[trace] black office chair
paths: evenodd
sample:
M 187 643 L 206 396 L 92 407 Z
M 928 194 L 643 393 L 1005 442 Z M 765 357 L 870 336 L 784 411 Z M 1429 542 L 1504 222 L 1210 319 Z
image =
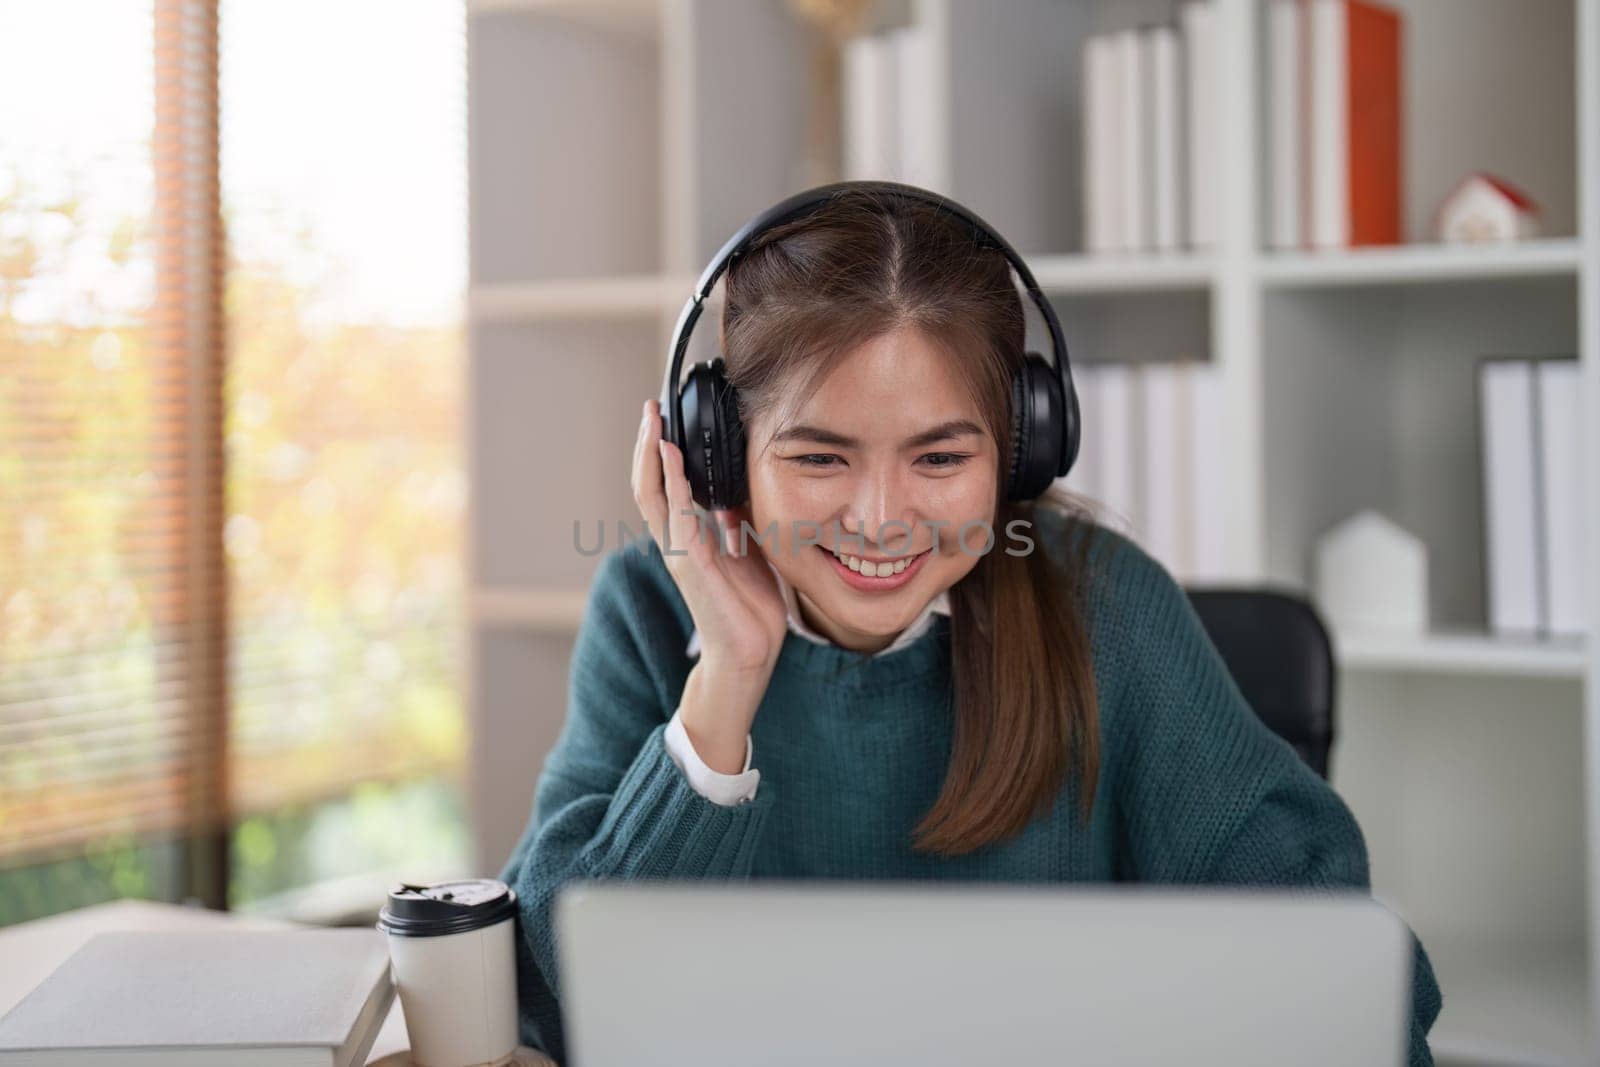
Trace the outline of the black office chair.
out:
M 1335 668 L 1330 638 L 1311 602 L 1296 594 L 1264 588 L 1215 588 L 1185 588 L 1189 599 L 1245 699 L 1268 726 L 1289 743 L 1310 767 L 1327 780 L 1334 734 Z

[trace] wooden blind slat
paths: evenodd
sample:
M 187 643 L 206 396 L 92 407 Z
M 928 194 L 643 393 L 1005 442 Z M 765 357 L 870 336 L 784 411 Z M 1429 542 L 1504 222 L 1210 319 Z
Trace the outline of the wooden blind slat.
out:
M 187 686 L 185 709 L 192 756 L 187 767 L 186 822 L 196 844 L 190 851 L 192 884 L 211 907 L 226 907 L 228 800 L 226 753 L 228 626 L 223 535 L 224 314 L 222 306 L 225 251 L 221 218 L 218 129 L 218 0 L 154 0 L 155 120 L 153 140 L 156 298 L 150 325 L 155 346 L 157 375 L 167 377 L 183 401 L 168 408 L 181 414 L 185 450 L 153 459 L 160 479 L 179 490 L 189 507 L 172 532 L 184 570 L 173 579 L 182 596 L 156 599 L 159 627 L 182 627 L 186 656 L 168 671 Z
M 60 322 L 26 323 L 11 318 L 12 303 L 1 304 L 0 376 L 0 483 L 9 489 L 0 518 L 0 700 L 0 853 L 31 857 L 67 841 L 87 842 L 115 827 L 197 833 L 191 882 L 208 904 L 225 904 L 225 870 L 219 843 L 227 820 L 226 735 L 228 656 L 223 459 L 224 326 L 222 304 L 224 245 L 220 211 L 216 0 L 153 0 L 145 27 L 148 83 L 107 87 L 113 93 L 149 92 L 149 127 L 117 142 L 121 160 L 134 161 L 147 143 L 149 175 L 148 226 L 129 250 L 155 283 L 144 309 L 107 313 L 90 287 Z M 120 200 L 79 203 L 81 213 L 126 210 Z M 98 158 L 106 144 L 83 145 L 82 159 Z M 124 594 L 108 608 L 108 577 Z M 59 259 L 45 258 L 32 269 L 53 272 Z

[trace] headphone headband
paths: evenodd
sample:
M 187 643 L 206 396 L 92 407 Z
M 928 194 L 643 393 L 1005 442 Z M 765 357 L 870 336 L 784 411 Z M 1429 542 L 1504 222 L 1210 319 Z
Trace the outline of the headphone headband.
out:
M 968 225 L 981 246 L 1002 252 L 1046 322 L 1051 338 L 1054 372 L 1070 414 L 1068 424 L 1076 429 L 1077 401 L 1070 374 L 1069 357 L 1061 325 L 1025 261 L 1000 234 L 969 209 L 950 198 L 922 188 L 898 182 L 870 180 L 831 183 L 797 193 L 760 213 L 728 239 L 703 271 L 675 326 L 671 354 L 659 399 L 666 439 L 683 449 L 684 443 L 677 397 L 683 361 L 693 329 L 715 284 L 735 259 L 747 252 L 753 243 L 770 230 L 815 213 L 841 195 L 855 191 L 895 197 L 934 208 Z M 1058 473 L 1064 474 L 1074 459 L 1078 444 L 1075 431 L 1065 437 Z

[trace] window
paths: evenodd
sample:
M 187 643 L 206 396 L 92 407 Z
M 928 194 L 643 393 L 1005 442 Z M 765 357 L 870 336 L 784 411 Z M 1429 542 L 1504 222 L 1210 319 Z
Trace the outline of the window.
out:
M 123 894 L 262 906 L 282 892 L 336 877 L 416 877 L 464 869 L 465 835 L 457 777 L 463 756 L 460 396 L 465 243 L 464 11 L 448 0 L 410 6 L 404 19 L 378 4 L 156 2 L 153 7 L 75 0 L 10 7 L 0 18 L 0 120 L 9 141 L 0 178 L 0 924 Z

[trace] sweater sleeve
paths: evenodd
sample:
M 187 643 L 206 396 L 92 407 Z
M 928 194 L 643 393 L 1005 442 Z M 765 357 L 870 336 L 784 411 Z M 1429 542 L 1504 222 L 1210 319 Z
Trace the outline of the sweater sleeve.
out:
M 518 993 L 521 1040 L 565 1062 L 554 916 L 555 899 L 566 884 L 584 879 L 732 879 L 746 877 L 773 798 L 770 785 L 748 804 L 722 806 L 695 792 L 665 746 L 664 735 L 677 695 L 664 704 L 660 683 L 648 669 L 627 554 L 637 548 L 618 550 L 603 561 L 593 583 L 572 655 L 566 720 L 537 783 L 531 818 L 500 875 L 518 895 Z
M 1130 543 L 1124 549 L 1117 588 L 1120 605 L 1112 612 L 1110 654 L 1125 657 L 1115 741 L 1116 806 L 1120 813 L 1127 876 L 1148 882 L 1370 890 L 1367 850 L 1359 824 L 1338 794 L 1256 716 L 1237 686 L 1183 590 L 1161 565 Z M 1411 1067 L 1433 1063 L 1426 1037 L 1442 1006 L 1442 997 L 1427 954 L 1413 932 L 1413 967 L 1408 1056 Z
M 730 774 L 718 772 L 706 765 L 694 747 L 683 724 L 680 711 L 675 711 L 664 734 L 664 743 L 670 757 L 683 771 L 692 788 L 700 794 L 720 804 L 732 806 L 752 800 L 759 784 L 760 771 L 752 768 L 753 743 L 748 733 L 744 767 L 740 773 Z

